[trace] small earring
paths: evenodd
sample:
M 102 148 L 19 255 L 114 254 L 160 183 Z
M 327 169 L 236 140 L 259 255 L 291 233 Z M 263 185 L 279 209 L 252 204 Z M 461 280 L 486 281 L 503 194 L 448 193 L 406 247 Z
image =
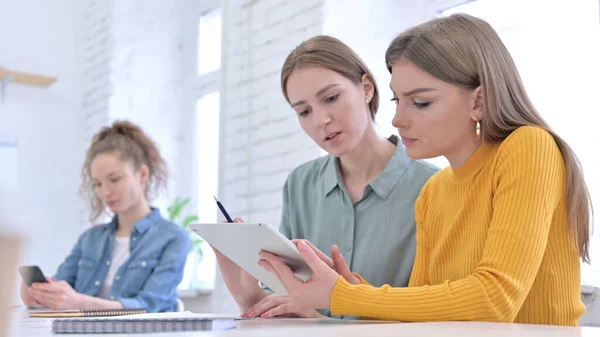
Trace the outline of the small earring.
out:
M 366 97 L 368 98 L 365 98 L 365 102 L 368 104 L 370 102 L 370 98 Z
M 478 120 L 476 123 L 476 139 L 479 140 L 481 135 L 481 128 L 480 123 Z

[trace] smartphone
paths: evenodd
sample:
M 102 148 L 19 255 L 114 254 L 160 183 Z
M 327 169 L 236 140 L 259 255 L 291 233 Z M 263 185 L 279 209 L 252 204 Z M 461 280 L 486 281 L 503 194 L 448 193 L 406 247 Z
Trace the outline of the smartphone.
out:
M 23 280 L 29 288 L 33 283 L 37 282 L 46 283 L 48 282 L 45 276 L 41 270 L 38 266 L 23 266 L 19 268 L 19 271 Z

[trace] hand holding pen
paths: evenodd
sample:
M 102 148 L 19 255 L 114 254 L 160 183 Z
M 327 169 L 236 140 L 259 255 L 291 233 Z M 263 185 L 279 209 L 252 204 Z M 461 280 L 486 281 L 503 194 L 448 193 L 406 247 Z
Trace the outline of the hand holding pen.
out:
M 217 196 L 213 196 L 217 204 L 217 205 L 221 212 L 224 216 L 228 223 L 232 223 L 234 222 L 229 215 L 221 203 L 216 197 Z

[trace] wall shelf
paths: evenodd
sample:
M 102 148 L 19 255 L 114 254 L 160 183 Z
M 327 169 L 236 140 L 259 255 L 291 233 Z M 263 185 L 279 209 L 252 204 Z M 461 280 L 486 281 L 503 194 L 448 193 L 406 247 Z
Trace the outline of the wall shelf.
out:
M 4 102 L 5 92 L 7 84 L 10 82 L 38 87 L 47 87 L 54 83 L 58 78 L 18 71 L 14 71 L 3 68 L 0 67 L 0 102 Z

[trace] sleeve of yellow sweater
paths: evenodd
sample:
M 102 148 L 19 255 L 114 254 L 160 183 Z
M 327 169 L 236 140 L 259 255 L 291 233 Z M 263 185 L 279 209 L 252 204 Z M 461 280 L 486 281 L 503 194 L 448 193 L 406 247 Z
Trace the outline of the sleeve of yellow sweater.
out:
M 495 176 L 497 187 L 493 202 L 494 211 L 482 257 L 473 273 L 465 278 L 440 284 L 403 288 L 393 288 L 388 285 L 377 287 L 366 285 L 351 285 L 342 278 L 338 279 L 331 296 L 331 307 L 333 315 L 352 315 L 404 321 L 446 321 L 459 320 L 514 321 L 534 281 L 547 244 L 552 215 L 565 191 L 564 160 L 552 136 L 543 130 L 535 128 L 522 128 L 514 132 L 500 147 Z M 415 261 L 417 270 L 422 267 L 423 261 Z
M 426 243 L 427 233 L 423 225 L 424 221 L 423 215 L 427 197 L 427 191 L 431 188 L 431 184 L 435 178 L 433 176 L 423 188 L 415 204 L 415 211 L 417 228 L 416 229 L 416 248 L 415 261 L 409 282 L 409 287 L 417 287 L 426 285 L 429 283 L 428 278 L 428 273 L 427 269 L 429 264 L 429 248 Z

